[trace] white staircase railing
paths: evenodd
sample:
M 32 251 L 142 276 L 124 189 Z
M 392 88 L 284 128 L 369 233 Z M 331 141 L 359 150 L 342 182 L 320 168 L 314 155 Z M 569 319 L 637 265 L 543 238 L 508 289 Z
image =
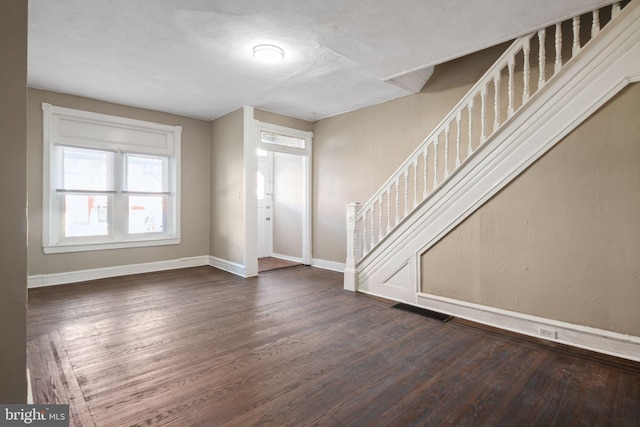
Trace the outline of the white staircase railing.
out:
M 454 174 L 465 165 L 482 146 L 541 90 L 549 80 L 561 72 L 567 63 L 580 52 L 582 48 L 619 14 L 629 0 L 612 4 L 548 27 L 517 39 L 461 100 L 433 131 L 384 184 L 370 200 L 361 206 L 357 203 L 350 203 L 347 207 L 347 260 L 345 274 L 345 288 L 355 290 L 356 284 L 357 265 L 369 254 L 416 209 L 424 203 Z

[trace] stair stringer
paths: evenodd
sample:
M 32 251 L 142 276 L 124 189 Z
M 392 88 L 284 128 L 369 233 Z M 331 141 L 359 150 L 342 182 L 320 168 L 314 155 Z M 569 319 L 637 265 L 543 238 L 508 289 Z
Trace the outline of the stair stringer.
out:
M 357 290 L 363 292 L 413 304 L 423 303 L 425 294 L 420 294 L 420 256 L 554 146 L 604 104 L 629 84 L 640 81 L 640 2 L 633 2 L 625 8 L 615 24 L 607 27 L 595 38 L 536 94 L 533 98 L 492 136 L 461 169 L 457 171 L 372 251 L 357 263 Z

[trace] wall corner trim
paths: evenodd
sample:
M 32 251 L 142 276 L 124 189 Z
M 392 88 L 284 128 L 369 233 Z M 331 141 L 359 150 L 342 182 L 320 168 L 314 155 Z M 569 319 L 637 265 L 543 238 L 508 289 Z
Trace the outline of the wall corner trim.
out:
M 245 278 L 250 277 L 247 274 L 247 270 L 246 266 L 226 260 L 212 256 L 208 256 L 208 265 L 221 270 L 226 271 L 235 275 Z

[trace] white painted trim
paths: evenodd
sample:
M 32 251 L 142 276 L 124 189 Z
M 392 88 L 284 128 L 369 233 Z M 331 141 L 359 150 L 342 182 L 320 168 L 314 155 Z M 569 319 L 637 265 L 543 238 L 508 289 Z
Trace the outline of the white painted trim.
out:
M 336 262 L 327 260 L 313 258 L 311 266 L 327 270 L 334 271 L 341 273 L 344 273 L 346 267 L 345 263 Z
M 254 125 L 253 130 L 255 137 L 253 151 L 254 154 L 258 148 L 266 151 L 283 153 L 302 156 L 303 160 L 304 170 L 303 185 L 305 190 L 304 211 L 302 214 L 302 262 L 308 266 L 313 262 L 312 253 L 312 243 L 313 239 L 312 232 L 312 179 L 313 175 L 312 166 L 313 165 L 312 156 L 313 132 L 296 129 L 268 123 L 257 120 L 253 120 Z M 305 140 L 305 149 L 300 149 L 269 144 L 260 144 L 260 131 L 276 133 L 282 135 L 303 139 Z M 257 231 L 255 234 L 255 243 L 257 248 Z M 254 170 L 257 171 L 257 163 Z
M 305 131 L 297 129 L 260 121 L 256 119 L 255 124 L 259 131 L 263 131 L 296 138 L 304 139 L 306 144 L 304 149 L 290 147 L 286 147 L 275 145 L 276 146 L 259 147 L 269 151 L 279 151 L 279 148 L 290 148 L 293 150 L 293 154 L 306 155 L 310 153 L 311 148 L 308 144 L 309 140 L 311 140 L 313 136 L 313 132 L 309 131 Z M 260 139 L 258 133 L 258 146 L 260 146 Z M 291 151 L 287 150 L 282 152 L 292 153 Z
M 243 201 L 243 214 L 245 233 L 244 237 L 243 270 L 241 275 L 244 277 L 252 277 L 258 275 L 258 240 L 257 236 L 258 218 L 257 219 L 256 175 L 258 168 L 256 151 L 257 147 L 256 134 L 256 129 L 254 117 L 254 107 L 246 106 L 243 109 L 243 184 L 244 194 L 242 195 Z M 233 266 L 232 271 L 226 270 L 236 274 L 237 268 Z
M 31 405 L 34 404 L 33 392 L 32 387 L 31 381 L 30 372 L 29 368 L 26 369 L 27 381 L 27 404 Z
M 272 257 L 277 258 L 284 260 L 293 262 L 304 263 L 303 259 L 300 257 L 295 257 L 282 254 L 280 254 L 272 252 Z
M 109 267 L 48 274 L 34 275 L 28 276 L 28 288 L 34 288 L 80 282 L 105 278 L 152 272 L 169 270 L 199 266 L 210 265 L 209 255 L 161 261 Z
M 182 127 L 56 106 L 42 102 L 43 126 L 43 195 L 42 229 L 43 249 L 45 254 L 150 246 L 179 244 L 181 233 L 181 143 Z M 59 145 L 112 151 L 115 157 L 113 168 L 114 179 L 112 200 L 113 205 L 109 210 L 109 236 L 80 237 L 71 239 L 64 237 L 61 227 L 62 207 L 56 193 L 57 179 L 54 167 L 60 160 L 54 148 Z M 166 218 L 165 231 L 142 236 L 129 234 L 124 222 L 122 204 L 124 199 L 121 167 L 126 161 L 126 155 L 133 153 L 167 157 L 168 186 L 167 191 L 169 204 L 165 213 Z
M 640 337 L 632 336 L 604 330 L 515 312 L 487 306 L 421 293 L 417 294 L 417 306 L 506 330 L 534 337 L 569 345 L 580 348 L 640 362 Z M 550 329 L 557 332 L 557 338 L 553 339 L 540 335 L 539 330 L 541 328 Z
M 162 239 L 132 240 L 115 242 L 88 244 L 89 243 L 77 244 L 60 244 L 56 246 L 49 246 L 43 247 L 43 251 L 45 254 L 68 253 L 92 251 L 116 249 L 159 246 L 176 245 L 181 243 L 181 238 L 164 238 Z
M 252 277 L 254 276 L 248 276 L 246 267 L 240 264 L 229 261 L 219 258 L 213 256 L 209 256 L 208 265 L 228 272 L 244 278 Z

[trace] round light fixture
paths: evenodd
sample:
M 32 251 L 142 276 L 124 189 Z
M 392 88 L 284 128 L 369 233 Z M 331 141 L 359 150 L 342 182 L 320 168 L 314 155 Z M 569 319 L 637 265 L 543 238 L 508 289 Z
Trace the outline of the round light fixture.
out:
M 256 60 L 267 63 L 278 63 L 284 60 L 284 50 L 278 46 L 266 44 L 261 44 L 253 47 L 253 55 Z

